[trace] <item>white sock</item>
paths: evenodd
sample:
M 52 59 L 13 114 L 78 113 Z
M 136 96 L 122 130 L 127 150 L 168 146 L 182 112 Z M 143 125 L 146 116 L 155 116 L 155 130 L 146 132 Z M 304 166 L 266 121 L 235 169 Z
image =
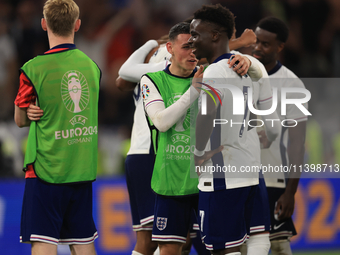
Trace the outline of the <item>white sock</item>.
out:
M 277 240 L 271 241 L 271 251 L 273 255 L 292 255 L 291 247 L 290 246 L 290 241 L 287 239 L 283 239 L 285 240 Z
M 160 251 L 159 246 L 158 246 L 154 253 L 154 255 L 160 255 Z
M 269 233 L 265 233 L 267 234 L 251 235 L 247 241 L 247 254 L 256 255 L 268 255 L 270 248 L 271 244 L 270 243 L 269 237 Z
M 231 252 L 233 253 L 228 253 L 224 255 L 241 255 L 241 252 Z
M 132 251 L 132 255 L 143 255 L 143 254 L 138 252 L 134 250 Z

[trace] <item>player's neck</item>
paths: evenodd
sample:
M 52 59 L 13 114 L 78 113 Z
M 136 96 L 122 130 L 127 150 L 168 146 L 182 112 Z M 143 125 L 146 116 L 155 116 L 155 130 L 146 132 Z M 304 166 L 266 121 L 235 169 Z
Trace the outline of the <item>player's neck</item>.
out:
M 264 65 L 267 72 L 270 72 L 277 64 L 277 60 L 274 61 L 269 63 L 265 65 Z
M 66 37 L 56 36 L 56 35 L 52 33 L 48 33 L 48 36 L 50 49 L 58 45 L 63 44 L 74 44 L 74 34 L 71 35 Z
M 207 59 L 209 63 L 210 64 L 214 62 L 217 58 L 224 54 L 229 53 L 230 53 L 229 45 L 229 41 L 225 42 L 223 42 L 218 45 L 213 51 L 210 57 L 208 58 Z
M 176 63 L 171 63 L 170 67 L 169 68 L 169 72 L 170 70 L 171 74 L 181 77 L 186 77 L 190 76 L 193 71 L 194 70 L 190 70 L 182 68 L 178 65 L 174 64 Z

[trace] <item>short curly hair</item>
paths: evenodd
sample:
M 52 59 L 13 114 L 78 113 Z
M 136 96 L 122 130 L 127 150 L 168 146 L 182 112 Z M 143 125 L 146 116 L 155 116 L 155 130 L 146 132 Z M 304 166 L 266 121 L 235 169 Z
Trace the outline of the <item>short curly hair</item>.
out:
M 277 39 L 282 42 L 284 43 L 287 41 L 289 34 L 289 30 L 287 25 L 281 20 L 275 17 L 269 16 L 271 17 L 268 17 L 261 19 L 257 25 L 257 27 L 258 27 L 265 30 L 275 34 L 277 35 Z
M 199 19 L 203 21 L 213 23 L 223 28 L 226 32 L 229 39 L 232 37 L 234 29 L 235 23 L 235 18 L 232 12 L 228 9 L 220 4 L 215 4 L 217 5 L 204 5 L 194 13 L 194 19 Z

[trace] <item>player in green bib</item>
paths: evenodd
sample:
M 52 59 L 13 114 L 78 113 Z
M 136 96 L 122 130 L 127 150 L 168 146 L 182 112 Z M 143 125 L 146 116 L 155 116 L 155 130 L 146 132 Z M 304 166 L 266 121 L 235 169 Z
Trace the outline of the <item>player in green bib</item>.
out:
M 152 241 L 158 241 L 161 254 L 169 253 L 180 254 L 188 233 L 191 221 L 196 213 L 198 199 L 197 178 L 190 178 L 190 158 L 191 154 L 190 139 L 190 106 L 199 96 L 199 83 L 192 83 L 192 79 L 201 77 L 203 72 L 203 65 L 196 71 L 197 60 L 188 44 L 190 28 L 188 23 L 180 23 L 171 28 L 167 45 L 167 49 L 172 56 L 172 62 L 165 70 L 154 73 L 149 73 L 142 77 L 140 84 L 143 96 L 145 111 L 158 132 L 155 142 L 157 152 L 151 185 L 156 194 L 153 231 L 152 232 Z
M 94 240 L 98 237 L 92 214 L 92 182 L 96 179 L 98 147 L 98 101 L 101 72 L 97 65 L 74 45 L 74 33 L 80 29 L 79 8 L 73 0 L 49 0 L 44 4 L 43 17 L 41 22 L 42 28 L 47 31 L 50 48 L 44 55 L 40 55 L 25 63 L 21 69 L 19 90 L 15 103 L 15 122 L 19 127 L 30 126 L 24 166 L 26 174 L 26 181 L 21 220 L 20 242 L 31 243 L 32 249 L 32 254 L 57 254 L 57 244 L 69 244 L 72 254 L 84 254 L 95 255 Z M 31 105 L 36 102 L 37 106 Z

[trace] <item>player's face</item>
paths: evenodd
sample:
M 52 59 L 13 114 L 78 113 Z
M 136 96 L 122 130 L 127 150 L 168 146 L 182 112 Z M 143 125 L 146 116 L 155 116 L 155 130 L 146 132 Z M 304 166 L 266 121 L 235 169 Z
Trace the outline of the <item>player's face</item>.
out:
M 189 34 L 179 34 L 176 39 L 171 45 L 172 50 L 171 55 L 172 53 L 172 64 L 173 64 L 177 65 L 180 69 L 193 71 L 194 70 L 196 66 L 198 61 L 192 51 L 192 50 L 189 45 L 188 40 L 190 36 Z
M 197 59 L 206 58 L 210 57 L 209 51 L 211 47 L 211 43 L 210 45 L 212 39 L 211 28 L 208 24 L 198 19 L 193 19 L 190 25 L 190 32 L 191 36 L 189 40 L 189 45 L 193 48 L 193 52 L 195 55 Z
M 255 31 L 257 38 L 256 44 L 254 46 L 252 53 L 253 57 L 257 58 L 262 64 L 266 65 L 277 61 L 278 55 L 282 48 L 282 44 L 279 40 L 275 39 L 278 37 L 277 36 L 276 34 L 263 29 L 257 27 Z

